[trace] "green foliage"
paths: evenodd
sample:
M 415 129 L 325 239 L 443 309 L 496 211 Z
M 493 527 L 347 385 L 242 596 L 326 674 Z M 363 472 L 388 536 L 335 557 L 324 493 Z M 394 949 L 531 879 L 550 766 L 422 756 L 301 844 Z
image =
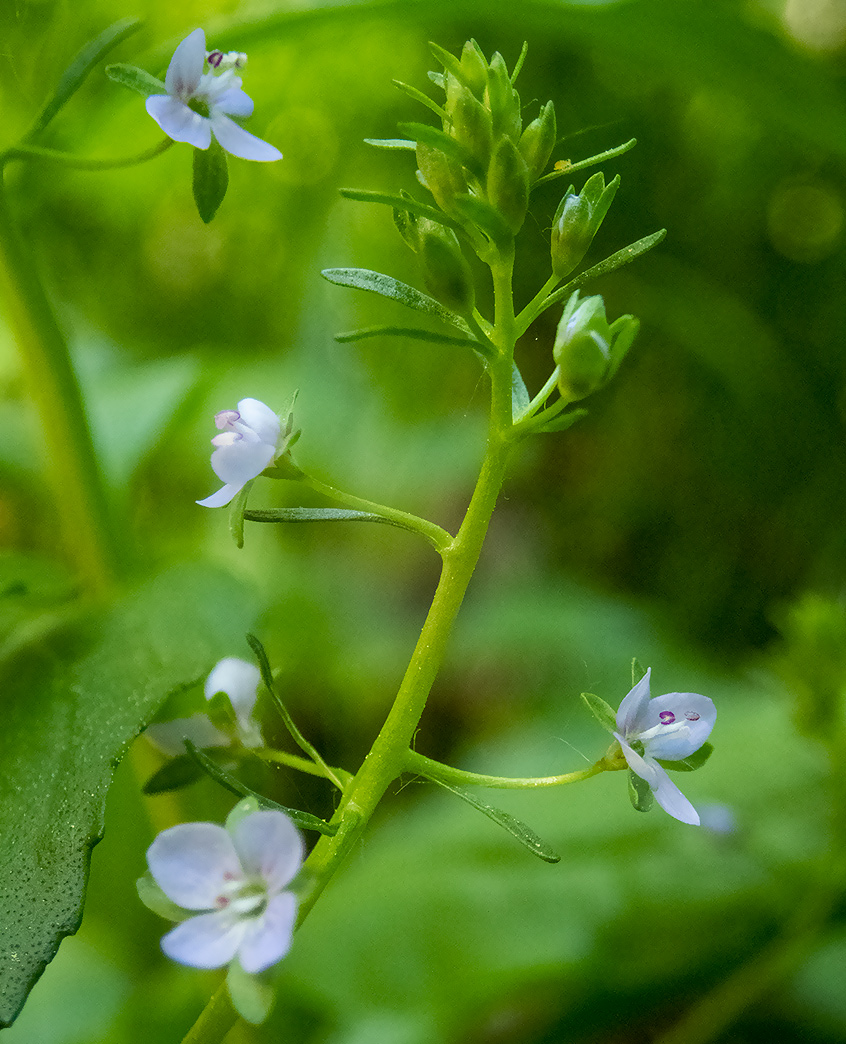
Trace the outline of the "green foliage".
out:
M 236 957 L 229 965 L 226 979 L 228 992 L 234 1008 L 245 1021 L 253 1025 L 259 1025 L 265 1022 L 272 1008 L 275 998 L 275 992 L 266 975 L 252 974 L 245 972 Z
M 226 154 L 214 137 L 208 149 L 193 148 L 193 176 L 192 183 L 194 199 L 201 219 L 207 224 L 212 221 L 226 194 L 229 182 L 228 168 Z
M 165 83 L 142 69 L 130 64 L 122 63 L 116 63 L 106 67 L 105 71 L 110 80 L 138 93 L 145 97 L 155 94 L 166 94 L 167 90 Z
M 603 728 L 610 733 L 616 732 L 616 713 L 610 705 L 601 698 L 591 693 L 582 693 L 581 698 L 585 704 Z

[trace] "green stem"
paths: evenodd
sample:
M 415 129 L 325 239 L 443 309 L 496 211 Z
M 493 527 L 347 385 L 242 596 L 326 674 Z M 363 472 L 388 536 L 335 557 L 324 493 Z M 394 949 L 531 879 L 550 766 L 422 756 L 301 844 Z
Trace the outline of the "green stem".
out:
M 516 320 L 518 337 L 522 335 L 536 318 L 544 311 L 546 306 L 545 302 L 560 281 L 553 273 L 535 296 L 520 312 Z
M 540 777 L 502 777 L 476 773 L 455 768 L 429 758 L 412 750 L 407 750 L 405 758 L 405 766 L 408 771 L 416 773 L 430 779 L 456 785 L 474 785 L 497 789 L 537 789 L 565 785 L 587 779 L 607 769 L 604 759 L 585 769 L 554 776 Z
M 225 980 L 218 988 L 195 1023 L 184 1038 L 182 1044 L 216 1044 L 223 1041 L 230 1029 L 235 1025 L 239 1017 L 232 1005 Z
M 320 494 L 354 509 L 371 512 L 397 522 L 404 528 L 418 532 L 423 536 L 442 554 L 453 542 L 453 536 L 434 523 L 409 513 L 344 492 L 303 472 L 301 482 Z
M 515 425 L 532 417 L 539 407 L 544 404 L 554 389 L 556 385 L 560 371 L 560 367 L 556 366 L 544 386 L 530 402 L 521 415 L 515 421 Z
M 341 768 L 325 766 L 332 775 L 328 776 L 323 766 L 305 758 L 285 752 L 267 748 L 255 750 L 256 755 L 263 760 L 273 764 L 283 765 L 320 778 L 327 778 L 343 791 L 345 784 L 352 780 L 352 774 Z
M 46 453 L 55 493 L 55 503 L 68 549 L 89 592 L 100 594 L 110 588 L 116 571 L 117 553 L 106 497 L 79 385 L 66 342 L 56 320 L 31 257 L 16 232 L 9 209 L 0 168 L 0 285 L 29 377 L 29 382 L 40 418 L 46 444 Z
M 38 159 L 59 162 L 70 168 L 93 171 L 104 171 L 129 167 L 143 163 L 153 159 L 167 151 L 174 143 L 172 139 L 166 138 L 152 148 L 132 156 L 113 159 L 94 159 L 78 156 L 58 150 L 28 145 L 18 145 L 5 150 L 0 156 L 0 171 L 10 162 L 16 160 Z

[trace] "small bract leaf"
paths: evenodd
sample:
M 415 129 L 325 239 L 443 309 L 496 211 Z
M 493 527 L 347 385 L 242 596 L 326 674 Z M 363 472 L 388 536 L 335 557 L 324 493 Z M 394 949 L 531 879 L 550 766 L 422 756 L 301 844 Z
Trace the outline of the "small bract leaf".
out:
M 142 788 L 144 793 L 150 795 L 177 790 L 196 782 L 202 775 L 202 771 L 193 759 L 186 755 L 179 755 L 170 759 L 156 772 L 149 778 Z
M 461 227 L 458 223 L 436 208 L 420 202 L 409 194 L 405 193 L 398 195 L 370 190 L 341 188 L 339 192 L 341 196 L 354 201 L 376 203 L 390 206 L 395 209 L 406 210 L 457 231 Z
M 209 148 L 204 150 L 195 148 L 193 154 L 193 192 L 198 211 L 204 223 L 210 223 L 214 217 L 225 196 L 228 186 L 228 171 L 226 153 L 213 136 Z
M 628 790 L 630 799 L 633 806 L 637 811 L 646 812 L 650 810 L 654 801 L 654 795 L 648 783 L 640 777 L 636 775 L 633 771 L 629 770 L 628 775 Z
M 245 972 L 237 958 L 230 963 L 227 974 L 227 987 L 233 1007 L 246 1022 L 255 1025 L 259 1025 L 266 1021 L 275 1000 L 275 991 L 266 976 Z
M 633 658 L 631 664 L 632 687 L 636 686 L 641 679 L 646 675 L 647 671 L 642 666 L 636 658 Z
M 584 703 L 599 722 L 608 732 L 613 733 L 616 729 L 616 713 L 606 701 L 591 693 L 582 693 L 581 697 Z
M 426 341 L 443 345 L 451 345 L 470 348 L 474 351 L 484 355 L 490 355 L 491 351 L 488 345 L 474 339 L 456 337 L 418 328 L 413 328 L 389 326 L 374 326 L 344 333 L 336 334 L 334 339 L 340 343 L 348 343 L 379 336 L 403 337 L 411 339 Z
M 416 142 L 406 139 L 378 139 L 364 138 L 363 142 L 374 147 L 391 150 L 405 150 L 416 151 Z
M 427 777 L 440 786 L 461 798 L 507 831 L 534 855 L 546 862 L 555 863 L 560 862 L 560 857 L 533 830 L 520 820 L 505 811 L 490 805 L 464 790 L 452 786 L 436 778 Z
M 528 392 L 524 380 L 515 362 L 512 366 L 512 415 L 513 419 L 517 419 L 525 411 L 529 404 L 530 400 Z
M 116 63 L 106 67 L 105 73 L 109 79 L 146 97 L 155 94 L 167 94 L 166 84 L 144 70 L 133 65 L 121 63 Z
M 684 759 L 671 761 L 658 759 L 660 763 L 666 770 L 686 772 L 694 771 L 702 767 L 708 760 L 713 752 L 713 745 L 709 742 L 705 742 L 702 746 Z
M 244 542 L 244 516 L 250 491 L 255 480 L 251 479 L 239 491 L 231 503 L 229 515 L 229 526 L 230 532 L 238 548 L 243 548 Z
M 467 334 L 469 329 L 463 319 L 429 296 L 394 278 L 384 274 L 365 269 L 348 268 L 323 269 L 322 276 L 334 284 L 356 288 L 377 293 L 387 298 L 395 300 L 409 308 L 434 317 L 444 322 L 457 327 Z M 407 205 L 407 201 L 400 199 L 401 205 Z
M 136 885 L 139 898 L 144 905 L 153 912 L 162 917 L 174 921 L 180 921 L 189 916 L 192 912 L 180 907 L 168 898 L 153 878 L 148 870 L 144 875 L 137 880 Z

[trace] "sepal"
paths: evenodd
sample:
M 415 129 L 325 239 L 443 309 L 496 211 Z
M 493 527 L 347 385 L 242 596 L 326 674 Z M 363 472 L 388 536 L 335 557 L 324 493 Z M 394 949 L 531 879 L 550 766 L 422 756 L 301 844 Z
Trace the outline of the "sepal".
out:
M 508 137 L 504 137 L 499 143 L 492 158 L 488 174 L 487 189 L 490 202 L 503 217 L 512 233 L 516 234 L 522 226 L 527 212 L 529 195 L 529 172 L 526 162 L 514 142 Z
M 227 987 L 232 1005 L 244 1021 L 253 1025 L 260 1025 L 266 1021 L 272 1009 L 275 998 L 275 991 L 270 981 L 270 976 L 267 972 L 254 974 L 244 971 L 237 957 L 228 965 L 227 978 Z
M 519 142 L 519 148 L 527 166 L 530 182 L 534 183 L 543 173 L 548 163 L 557 138 L 557 126 L 553 102 L 549 101 L 542 109 L 540 115 L 525 128 Z
M 166 919 L 173 921 L 180 921 L 192 915 L 194 911 L 190 911 L 179 906 L 168 898 L 153 878 L 148 870 L 143 876 L 137 879 L 136 886 L 139 898 L 144 905 L 153 912 Z
M 646 812 L 650 810 L 654 802 L 654 794 L 648 783 L 629 769 L 628 774 L 628 792 L 632 805 L 637 811 Z
M 167 89 L 165 83 L 144 70 L 130 64 L 122 63 L 115 63 L 106 67 L 105 72 L 109 79 L 146 97 L 157 94 L 167 94 Z
M 581 699 L 606 731 L 613 734 L 616 729 L 616 713 L 607 702 L 594 694 L 590 693 L 581 693 Z

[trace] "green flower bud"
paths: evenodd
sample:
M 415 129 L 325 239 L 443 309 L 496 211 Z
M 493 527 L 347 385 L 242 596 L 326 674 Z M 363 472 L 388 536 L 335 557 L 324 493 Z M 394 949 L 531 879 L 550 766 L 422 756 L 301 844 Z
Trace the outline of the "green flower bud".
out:
M 475 98 L 469 88 L 459 84 L 459 89 L 454 92 L 452 102 L 447 111 L 451 119 L 451 134 L 461 144 L 478 160 L 482 170 L 486 170 L 490 161 L 492 142 L 492 128 L 491 115 L 481 102 Z
M 588 180 L 580 194 L 576 194 L 572 185 L 560 202 L 553 220 L 551 239 L 551 256 L 553 272 L 559 279 L 563 278 L 581 262 L 610 206 L 619 185 L 619 175 L 606 187 L 603 173 L 597 173 Z
M 454 196 L 467 194 L 469 190 L 465 176 L 459 164 L 434 147 L 417 142 L 416 154 L 421 181 L 432 194 L 439 206 L 446 212 L 453 210 Z
M 630 315 L 622 316 L 612 324 L 607 323 L 604 303 L 601 296 L 592 296 L 580 302 L 577 290 L 569 300 L 557 329 L 553 352 L 555 363 L 559 367 L 558 388 L 561 396 L 569 402 L 578 401 L 600 388 L 613 377 L 633 341 L 639 326 L 638 320 Z
M 517 147 L 510 138 L 505 137 L 499 143 L 494 153 L 488 174 L 487 191 L 489 201 L 500 213 L 513 233 L 517 233 L 522 226 L 527 212 L 529 197 L 529 172 L 525 161 Z
M 498 138 L 504 135 L 510 137 L 515 143 L 519 142 L 522 128 L 522 120 L 519 95 L 512 85 L 504 59 L 496 51 L 491 59 L 488 70 L 488 79 L 485 100 L 492 117 L 494 138 Z
M 487 83 L 488 65 L 484 55 L 476 41 L 472 39 L 464 44 L 461 57 L 461 67 L 467 84 L 478 98 L 482 99 Z
M 557 139 L 557 128 L 554 104 L 550 100 L 542 109 L 540 115 L 525 128 L 519 142 L 520 151 L 527 164 L 531 184 L 543 174 Z
M 418 219 L 417 226 L 420 245 L 419 254 L 423 269 L 424 282 L 430 294 L 441 303 L 461 315 L 472 314 L 475 298 L 474 284 L 471 271 L 454 232 L 426 219 Z

